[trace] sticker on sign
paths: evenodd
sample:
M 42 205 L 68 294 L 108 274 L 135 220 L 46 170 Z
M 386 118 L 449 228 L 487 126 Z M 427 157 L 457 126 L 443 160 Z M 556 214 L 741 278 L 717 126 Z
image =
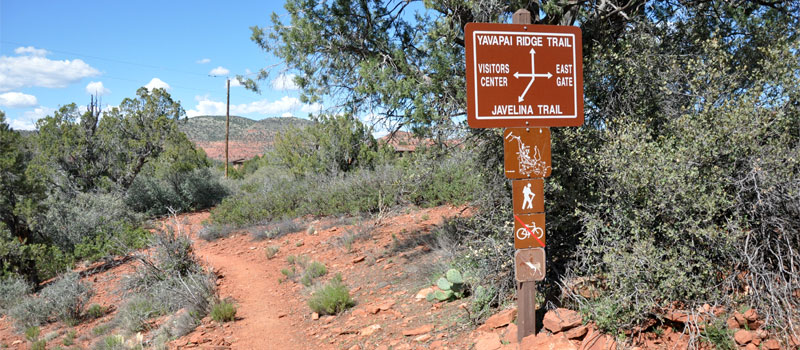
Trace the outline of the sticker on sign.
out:
M 482 23 L 468 23 L 465 30 L 466 64 L 468 110 L 468 122 L 471 128 L 554 126 L 582 126 L 584 119 L 583 110 L 582 42 L 580 28 L 569 26 L 531 25 Z

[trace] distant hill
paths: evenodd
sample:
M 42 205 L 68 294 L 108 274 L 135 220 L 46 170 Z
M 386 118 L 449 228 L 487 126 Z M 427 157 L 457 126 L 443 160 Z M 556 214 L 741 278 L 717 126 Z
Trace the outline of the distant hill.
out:
M 284 117 L 266 118 L 258 121 L 238 116 L 230 116 L 229 157 L 231 161 L 244 158 L 248 159 L 262 154 L 272 146 L 276 133 L 291 125 L 300 126 L 310 125 L 312 121 L 291 117 Z M 211 159 L 224 160 L 225 122 L 226 116 L 198 116 L 179 123 L 179 129 L 185 133 L 197 146 L 203 148 Z

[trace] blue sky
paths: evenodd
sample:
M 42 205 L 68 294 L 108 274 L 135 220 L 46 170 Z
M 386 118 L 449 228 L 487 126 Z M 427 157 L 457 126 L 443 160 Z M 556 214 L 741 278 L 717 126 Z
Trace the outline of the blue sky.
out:
M 320 110 L 320 105 L 304 105 L 299 100 L 297 91 L 281 61 L 264 52 L 250 40 L 250 25 L 266 26 L 272 12 L 284 15 L 283 1 L 154 1 L 144 0 L 132 2 L 0 0 L 0 110 L 4 111 L 10 125 L 16 129 L 33 129 L 36 120 L 50 114 L 60 106 L 74 102 L 80 106 L 87 106 L 92 92 L 100 93 L 104 109 L 117 106 L 123 98 L 135 96 L 135 91 L 142 86 L 166 87 L 175 100 L 179 100 L 189 116 L 209 114 L 225 114 L 225 77 L 208 77 L 212 72 L 222 76 L 255 72 L 264 67 L 272 67 L 269 80 L 260 82 L 262 90 L 260 95 L 238 86 L 231 86 L 231 114 L 257 119 L 281 116 L 305 117 Z

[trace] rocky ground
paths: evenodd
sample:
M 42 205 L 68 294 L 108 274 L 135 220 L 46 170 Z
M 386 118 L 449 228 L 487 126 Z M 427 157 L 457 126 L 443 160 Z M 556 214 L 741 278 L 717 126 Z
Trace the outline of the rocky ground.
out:
M 194 241 L 195 251 L 200 260 L 217 275 L 219 297 L 234 299 L 238 309 L 236 321 L 220 324 L 206 317 L 194 332 L 169 343 L 169 348 L 232 349 L 466 349 L 486 350 L 507 349 L 613 349 L 627 347 L 646 349 L 685 349 L 689 339 L 686 326 L 699 323 L 687 313 L 670 312 L 667 322 L 637 333 L 627 332 L 623 338 L 600 333 L 592 323 L 586 323 L 577 312 L 565 309 L 551 310 L 545 313 L 538 334 L 517 342 L 516 309 L 510 308 L 500 311 L 480 325 L 471 323 L 464 300 L 440 303 L 428 302 L 424 296 L 436 289 L 431 284 L 433 275 L 444 272 L 448 257 L 446 249 L 437 249 L 430 232 L 447 217 L 469 215 L 467 208 L 443 206 L 428 209 L 406 208 L 371 219 L 321 217 L 297 219 L 312 227 L 267 240 L 253 240 L 253 234 L 259 227 L 235 232 L 228 237 L 209 242 L 196 236 L 209 212 L 183 214 L 177 220 Z M 117 284 L 122 276 L 133 271 L 135 263 L 119 257 L 113 267 L 86 277 L 93 285 L 96 293 L 90 302 L 109 307 L 105 316 L 70 327 L 59 323 L 43 326 L 41 334 L 51 338 L 47 349 L 61 347 L 69 329 L 76 331 L 75 346 L 86 349 L 103 337 L 102 327 L 113 319 L 120 300 Z M 285 277 L 280 271 L 289 266 L 286 258 L 290 256 L 306 256 L 326 265 L 328 273 L 321 282 L 340 272 L 356 303 L 354 307 L 336 316 L 321 316 L 311 311 L 307 304 L 313 289 Z M 743 313 L 734 313 L 728 321 L 728 327 L 735 329 L 735 343 L 741 349 L 777 349 L 782 346 L 763 330 L 758 316 L 753 310 Z M 0 320 L 0 344 L 22 349 L 30 345 L 6 317 Z M 280 248 L 273 258 L 267 258 L 266 249 L 271 246 Z M 720 312 L 710 307 L 694 315 L 709 315 Z M 164 321 L 163 317 L 152 322 L 153 329 Z

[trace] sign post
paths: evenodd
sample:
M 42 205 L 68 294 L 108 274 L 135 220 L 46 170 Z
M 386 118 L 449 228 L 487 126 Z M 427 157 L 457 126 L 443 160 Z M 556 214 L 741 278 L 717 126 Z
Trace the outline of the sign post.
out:
M 504 127 L 504 172 L 507 178 L 512 179 L 513 198 L 515 257 L 515 278 L 518 283 L 517 299 L 518 309 L 518 340 L 535 333 L 535 304 L 536 282 L 544 279 L 546 274 L 546 226 L 544 204 L 544 178 L 551 175 L 551 137 L 549 127 L 580 126 L 584 121 L 582 58 L 582 36 L 579 27 L 565 26 L 530 25 L 530 11 L 522 9 L 513 14 L 513 24 L 481 23 L 468 23 L 465 29 L 465 41 L 468 123 L 473 128 L 489 128 Z

